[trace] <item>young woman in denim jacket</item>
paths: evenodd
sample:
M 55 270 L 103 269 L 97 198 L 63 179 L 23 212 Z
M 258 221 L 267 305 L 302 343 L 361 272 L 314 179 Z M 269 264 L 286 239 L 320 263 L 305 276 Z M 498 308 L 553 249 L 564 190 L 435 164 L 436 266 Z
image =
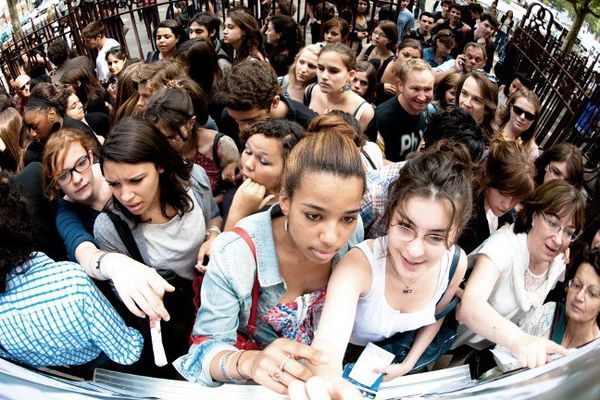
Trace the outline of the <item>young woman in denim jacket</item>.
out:
M 201 303 L 192 334 L 205 340 L 191 346 L 188 354 L 175 361 L 175 366 L 186 379 L 210 386 L 216 386 L 222 382 L 240 382 L 251 380 L 284 394 L 292 381 L 308 379 L 312 374 L 297 359 L 305 359 L 312 363 L 327 362 L 327 357 L 309 347 L 319 316 L 332 267 L 351 245 L 362 239 L 363 229 L 358 214 L 365 183 L 365 177 L 360 152 L 351 139 L 335 131 L 314 134 L 300 141 L 291 152 L 286 163 L 279 203 L 268 210 L 242 219 L 238 224 L 250 237 L 256 249 L 256 263 L 248 244 L 236 232 L 225 232 L 216 239 L 211 249 L 211 257 L 201 290 Z M 253 281 L 257 272 L 260 286 L 256 339 L 262 351 L 239 351 L 234 345 L 238 331 L 245 333 L 251 307 Z

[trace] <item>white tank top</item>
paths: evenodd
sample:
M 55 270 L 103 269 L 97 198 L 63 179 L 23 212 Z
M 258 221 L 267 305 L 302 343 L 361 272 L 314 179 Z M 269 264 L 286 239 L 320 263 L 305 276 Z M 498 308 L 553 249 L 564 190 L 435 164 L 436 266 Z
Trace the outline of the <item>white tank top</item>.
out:
M 449 272 L 455 249 L 453 245 L 445 252 L 440 261 L 440 270 L 434 295 L 426 306 L 421 310 L 411 313 L 403 313 L 392 308 L 385 299 L 385 288 L 387 249 L 387 236 L 373 239 L 373 250 L 369 248 L 367 240 L 353 246 L 360 249 L 365 255 L 371 267 L 372 275 L 372 285 L 368 294 L 358 300 L 356 317 L 350 343 L 361 346 L 365 346 L 370 342 L 376 342 L 390 337 L 399 332 L 412 331 L 431 324 L 435 322 L 435 311 L 436 305 L 447 289 L 449 282 Z

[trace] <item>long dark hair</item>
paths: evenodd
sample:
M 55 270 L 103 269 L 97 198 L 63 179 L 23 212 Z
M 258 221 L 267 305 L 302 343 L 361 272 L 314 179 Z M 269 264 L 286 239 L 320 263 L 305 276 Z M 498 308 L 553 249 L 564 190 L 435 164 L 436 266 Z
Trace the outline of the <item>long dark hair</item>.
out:
M 221 80 L 223 76 L 218 64 L 218 59 L 213 44 L 204 39 L 195 38 L 187 41 L 176 49 L 175 57 L 178 62 L 186 67 L 189 77 L 199 84 L 206 94 L 213 93 L 213 87 Z
M 293 58 L 303 46 L 302 33 L 299 26 L 291 16 L 287 15 L 276 15 L 270 18 L 270 23 L 272 24 L 275 31 L 280 34 L 280 38 L 276 46 L 273 46 L 273 50 L 276 51 L 289 50 L 290 54 L 290 58 Z
M 137 164 L 150 162 L 165 170 L 159 176 L 160 203 L 161 213 L 164 217 L 168 217 L 166 210 L 168 204 L 176 210 L 177 215 L 182 216 L 193 209 L 193 201 L 187 193 L 187 189 L 190 185 L 191 172 L 193 165 L 186 163 L 176 151 L 172 149 L 167 140 L 160 131 L 151 122 L 136 118 L 125 118 L 115 125 L 100 151 L 100 164 L 103 171 L 104 161 L 129 164 Z M 137 223 L 150 221 L 143 221 L 140 216 L 134 215 L 113 196 L 113 204 L 123 215 Z
M 236 61 L 240 61 L 254 55 L 253 52 L 259 52 L 262 56 L 264 53 L 262 35 L 257 20 L 248 12 L 242 9 L 234 9 L 229 11 L 227 15 L 241 30 L 244 34 L 242 39 L 242 43 L 239 50 L 236 55 Z

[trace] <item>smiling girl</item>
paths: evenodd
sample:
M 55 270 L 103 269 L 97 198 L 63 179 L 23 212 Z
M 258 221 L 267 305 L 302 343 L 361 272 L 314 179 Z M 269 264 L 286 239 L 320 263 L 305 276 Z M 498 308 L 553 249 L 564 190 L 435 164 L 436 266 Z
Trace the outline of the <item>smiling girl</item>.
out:
M 453 298 L 464 275 L 467 263 L 465 253 L 454 245 L 471 212 L 471 160 L 466 148 L 453 142 L 445 142 L 434 146 L 417 157 L 408 161 L 391 187 L 386 210 L 387 232 L 385 236 L 360 243 L 343 258 L 332 274 L 322 317 L 312 346 L 328 354 L 333 361 L 313 368 L 317 374 L 333 378 L 340 375 L 347 344 L 360 347 L 387 339 L 400 332 L 416 331 L 416 335 L 406 359 L 397 354 L 396 363 L 385 369 L 386 380 L 406 373 L 419 366 L 417 362 L 441 327 L 442 319 L 436 321 L 435 315 L 447 306 Z M 459 257 L 458 262 L 454 261 L 455 272 L 451 272 L 455 251 Z
M 327 361 L 323 355 L 309 347 L 324 300 L 326 287 L 333 266 L 349 247 L 362 237 L 362 227 L 358 214 L 365 183 L 365 176 L 359 151 L 351 139 L 337 132 L 320 132 L 303 139 L 291 152 L 287 160 L 279 202 L 268 210 L 241 220 L 237 225 L 242 231 L 223 233 L 214 243 L 209 266 L 203 282 L 202 301 L 192 335 L 196 338 L 187 355 L 174 362 L 177 368 L 186 379 L 213 387 L 223 382 L 241 382 L 251 380 L 284 394 L 293 380 L 306 380 L 311 374 L 296 358 L 304 358 L 314 363 Z M 238 350 L 235 346 L 237 331 L 245 333 L 253 300 L 251 294 L 256 279 L 260 288 L 257 307 L 257 320 L 258 328 L 254 337 L 262 350 Z
M 339 110 L 351 114 L 360 124 L 364 131 L 375 114 L 373 107 L 364 99 L 351 90 L 351 83 L 355 74 L 356 58 L 352 50 L 343 44 L 330 44 L 323 47 L 318 59 L 317 69 L 318 84 L 307 87 L 305 95 L 305 105 L 321 115 L 333 110 Z

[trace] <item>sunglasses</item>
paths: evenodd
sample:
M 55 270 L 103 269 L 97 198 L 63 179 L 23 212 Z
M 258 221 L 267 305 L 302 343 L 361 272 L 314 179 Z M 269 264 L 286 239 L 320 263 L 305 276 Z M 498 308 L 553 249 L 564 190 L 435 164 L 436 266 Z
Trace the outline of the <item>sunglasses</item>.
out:
M 535 120 L 536 117 L 537 116 L 532 113 L 526 111 L 519 107 L 515 105 L 513 105 L 512 108 L 513 112 L 519 116 L 524 115 L 525 119 L 531 121 Z
M 28 82 L 26 83 L 19 88 L 20 91 L 23 91 L 26 87 L 30 85 L 30 82 Z

